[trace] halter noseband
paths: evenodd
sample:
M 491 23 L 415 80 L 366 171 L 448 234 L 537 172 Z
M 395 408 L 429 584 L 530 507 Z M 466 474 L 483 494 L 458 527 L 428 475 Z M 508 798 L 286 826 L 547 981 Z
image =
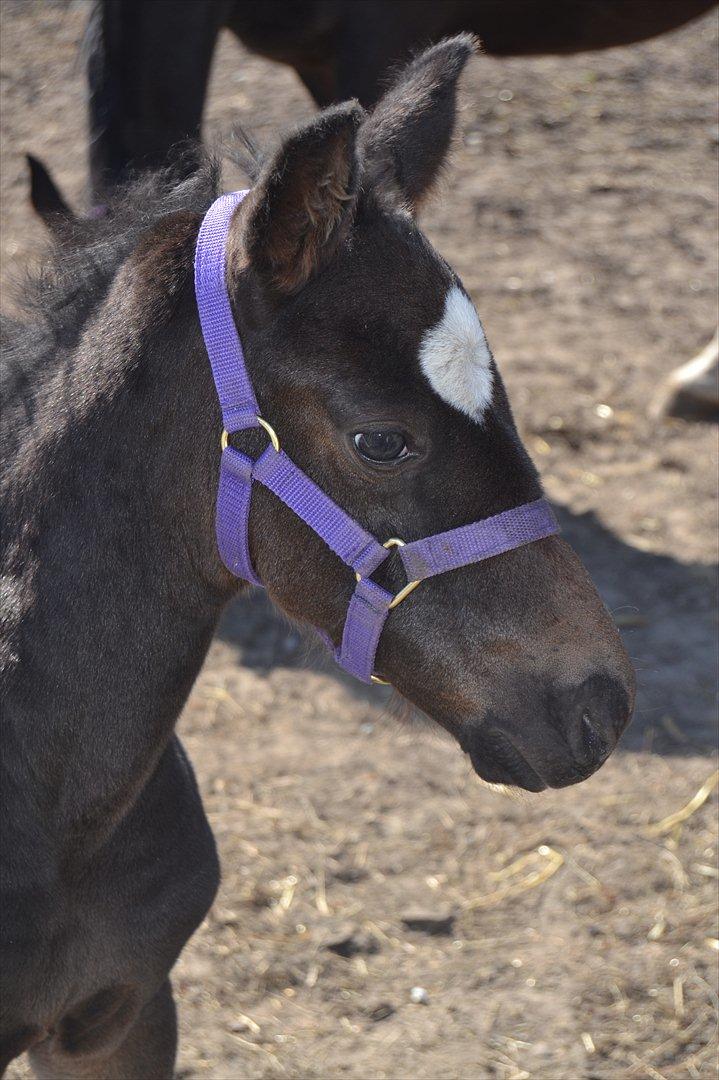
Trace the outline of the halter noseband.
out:
M 385 682 L 373 674 L 376 650 L 389 611 L 403 601 L 424 579 L 474 563 L 556 533 L 559 525 L 544 498 L 522 505 L 492 517 L 406 544 L 395 536 L 381 543 L 356 522 L 291 461 L 281 448 L 273 427 L 260 416 L 226 289 L 225 250 L 232 215 L 248 191 L 240 191 L 219 196 L 205 215 L 198 236 L 195 259 L 195 288 L 201 326 L 220 403 L 223 423 L 216 529 L 219 552 L 224 564 L 235 576 L 261 586 L 251 564 L 248 530 L 253 480 L 264 485 L 315 531 L 342 561 L 354 570 L 357 583 L 348 607 L 341 644 L 337 649 L 325 634 L 321 633 L 340 665 L 363 682 Z M 396 547 L 409 581 L 395 596 L 371 580 L 370 576 L 384 561 Z M 270 444 L 256 461 L 229 445 L 227 435 L 262 426 L 270 437 Z

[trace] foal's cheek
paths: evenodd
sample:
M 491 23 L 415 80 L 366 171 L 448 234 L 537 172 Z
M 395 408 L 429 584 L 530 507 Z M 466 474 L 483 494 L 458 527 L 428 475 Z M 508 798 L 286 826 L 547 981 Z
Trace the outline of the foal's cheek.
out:
M 354 577 L 351 570 L 342 566 L 324 542 L 285 505 L 259 484 L 254 484 L 249 526 L 250 549 L 253 566 L 273 602 L 288 616 L 302 624 L 309 624 L 322 630 L 339 644 L 347 608 L 354 586 Z
M 461 599 L 450 598 L 448 603 L 435 603 L 436 595 L 443 591 L 438 581 L 424 581 L 403 603 L 389 613 L 379 644 L 376 669 L 406 698 L 457 737 L 461 734 L 462 716 L 470 714 L 477 708 L 477 690 L 481 675 L 474 660 L 475 649 L 468 649 L 461 637 L 462 625 L 467 629 L 467 620 L 460 618 Z

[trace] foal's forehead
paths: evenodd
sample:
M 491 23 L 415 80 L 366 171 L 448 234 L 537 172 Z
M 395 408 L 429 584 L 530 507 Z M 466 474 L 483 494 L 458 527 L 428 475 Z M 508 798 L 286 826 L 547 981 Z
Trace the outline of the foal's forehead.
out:
M 492 398 L 494 375 L 493 361 L 482 325 L 474 306 L 452 271 L 434 250 L 414 222 L 401 216 L 380 217 L 376 234 L 365 247 L 365 256 L 371 265 L 382 267 L 378 274 L 386 283 L 388 306 L 384 310 L 397 336 L 411 339 L 416 372 L 445 404 L 480 422 Z

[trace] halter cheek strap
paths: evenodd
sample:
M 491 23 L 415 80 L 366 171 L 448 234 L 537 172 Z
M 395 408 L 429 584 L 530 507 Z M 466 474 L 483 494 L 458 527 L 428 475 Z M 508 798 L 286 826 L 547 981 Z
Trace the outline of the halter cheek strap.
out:
M 216 522 L 218 549 L 224 565 L 237 577 L 261 586 L 251 562 L 248 531 L 253 482 L 261 483 L 318 534 L 327 545 L 355 574 L 357 581 L 347 612 L 341 644 L 338 648 L 320 631 L 339 664 L 362 681 L 383 681 L 374 675 L 375 655 L 388 613 L 406 598 L 423 579 L 482 560 L 558 532 L 558 525 L 550 507 L 542 498 L 490 518 L 406 544 L 395 537 L 381 544 L 319 488 L 283 451 L 273 428 L 261 417 L 231 309 L 225 277 L 226 246 L 232 215 L 248 191 L 221 195 L 209 209 L 199 231 L 195 259 L 195 289 L 201 326 L 221 407 L 223 426 Z M 408 584 L 394 596 L 369 578 L 396 546 L 408 577 Z M 236 431 L 262 427 L 270 435 L 270 444 L 256 461 L 230 446 L 227 438 Z

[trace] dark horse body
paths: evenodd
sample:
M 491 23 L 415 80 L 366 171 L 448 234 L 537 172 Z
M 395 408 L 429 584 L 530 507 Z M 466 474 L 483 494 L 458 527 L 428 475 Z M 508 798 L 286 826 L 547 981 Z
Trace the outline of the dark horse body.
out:
M 223 26 L 229 27 L 249 48 L 273 60 L 293 66 L 319 106 L 356 97 L 367 108 L 379 98 L 389 70 L 412 51 L 446 35 L 466 31 L 476 34 L 488 54 L 501 56 L 573 53 L 633 43 L 671 30 L 712 8 L 716 0 L 421 0 L 207 0 L 138 0 L 98 0 L 91 20 L 88 61 L 90 92 L 90 160 L 93 195 L 98 200 L 133 169 L 163 166 L 170 147 L 188 138 L 198 140 L 208 74 L 217 36 Z
M 240 587 L 220 562 L 213 530 L 221 419 L 192 292 L 192 262 L 198 228 L 219 187 L 218 169 L 207 160 L 183 183 L 149 174 L 102 221 L 78 223 L 56 255 L 55 276 L 43 277 L 28 298 L 28 322 L 4 324 L 0 666 L 2 722 L 2 969 L 0 1067 L 26 1049 L 41 1077 L 169 1078 L 175 1056 L 175 1019 L 168 975 L 177 955 L 213 901 L 218 875 L 216 853 L 191 771 L 173 731 L 224 606 Z M 228 245 L 227 282 L 259 405 L 300 467 L 372 534 L 416 539 L 521 505 L 541 495 L 538 477 L 517 435 L 505 393 L 474 310 L 455 275 L 421 235 L 412 215 L 441 167 L 454 126 L 456 81 L 472 46 L 461 36 L 420 55 L 368 117 L 357 103 L 328 110 L 284 141 L 233 218 Z M 559 537 L 550 537 L 423 583 L 390 618 L 379 642 L 378 669 L 406 696 L 453 734 L 482 777 L 535 790 L 579 782 L 604 763 L 632 713 L 633 675 L 616 630 L 575 555 Z M 285 613 L 318 628 L 338 643 L 354 575 L 270 492 L 256 491 L 250 517 L 251 561 Z M 244 452 L 257 456 L 267 437 L 255 430 L 235 436 Z

